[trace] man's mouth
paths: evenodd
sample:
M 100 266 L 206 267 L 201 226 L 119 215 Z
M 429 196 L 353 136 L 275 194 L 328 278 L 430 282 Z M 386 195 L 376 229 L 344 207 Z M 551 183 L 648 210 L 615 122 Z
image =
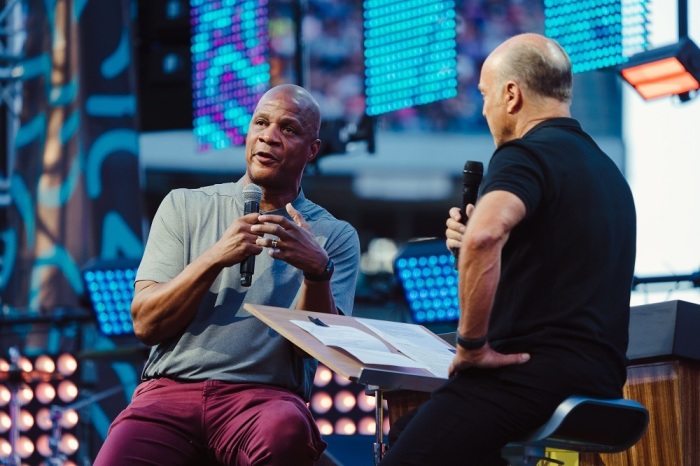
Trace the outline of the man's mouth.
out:
M 265 164 L 265 163 L 269 163 L 276 162 L 277 160 L 274 156 L 269 153 L 260 151 L 261 152 L 258 152 L 254 153 L 255 158 L 259 160 L 261 162 Z

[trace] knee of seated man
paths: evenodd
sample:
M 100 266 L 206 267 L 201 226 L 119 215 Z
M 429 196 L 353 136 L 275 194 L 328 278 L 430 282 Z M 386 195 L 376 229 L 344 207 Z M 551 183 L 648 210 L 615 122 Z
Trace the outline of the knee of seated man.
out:
M 268 405 L 257 421 L 259 429 L 263 432 L 274 432 L 270 448 L 283 451 L 296 448 L 300 445 L 309 445 L 313 444 L 312 427 L 309 422 L 313 422 L 309 415 L 301 411 L 295 404 L 285 401 L 279 401 Z
M 313 433 L 313 420 L 310 415 L 303 412 L 295 404 L 283 401 L 279 401 L 268 406 L 265 411 L 256 422 L 259 432 L 264 433 L 264 449 L 271 465 L 298 466 L 310 466 L 318 460 L 325 446 Z

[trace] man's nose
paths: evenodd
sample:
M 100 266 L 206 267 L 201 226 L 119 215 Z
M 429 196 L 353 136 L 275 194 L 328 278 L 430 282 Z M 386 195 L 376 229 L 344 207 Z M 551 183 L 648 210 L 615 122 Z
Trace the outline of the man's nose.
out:
M 269 144 L 274 143 L 279 141 L 279 128 L 276 124 L 271 124 L 262 131 L 259 134 L 260 139 L 264 142 Z

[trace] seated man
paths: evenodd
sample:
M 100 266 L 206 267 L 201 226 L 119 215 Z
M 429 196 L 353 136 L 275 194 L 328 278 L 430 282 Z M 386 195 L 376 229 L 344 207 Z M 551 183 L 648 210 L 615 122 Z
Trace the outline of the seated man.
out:
M 289 342 L 243 309 L 245 302 L 328 313 L 352 313 L 359 260 L 359 241 L 355 229 L 304 197 L 300 185 L 305 166 L 319 153 L 320 110 L 316 101 L 306 90 L 294 85 L 280 85 L 269 90 L 260 100 L 251 121 L 246 141 L 247 172 L 239 181 L 192 190 L 175 189 L 163 200 L 154 219 L 136 281 L 132 310 L 135 333 L 143 342 L 153 347 L 143 372 L 143 381 L 137 388 L 129 405 L 114 421 L 94 464 L 98 466 L 223 464 L 228 465 L 311 466 L 326 448 L 307 406 L 317 362 L 305 357 Z M 243 192 L 252 182 L 262 190 L 259 213 L 245 213 Z M 239 263 L 255 260 L 252 285 L 243 287 Z
M 636 250 L 636 216 L 632 193 L 620 170 L 570 116 L 572 73 L 569 57 L 555 41 L 536 34 L 522 34 L 503 43 L 484 61 L 479 87 L 484 99 L 483 111 L 497 147 L 489 165 L 476 206 L 470 206 L 467 227 L 459 222 L 465 213 L 454 207 L 447 222 L 447 247 L 458 250 L 460 317 L 458 327 L 457 352 L 450 369 L 450 379 L 417 411 L 381 462 L 382 466 L 410 465 L 473 466 L 506 464 L 500 457 L 502 446 L 542 425 L 566 397 L 573 395 L 619 398 L 625 381 L 630 297 Z

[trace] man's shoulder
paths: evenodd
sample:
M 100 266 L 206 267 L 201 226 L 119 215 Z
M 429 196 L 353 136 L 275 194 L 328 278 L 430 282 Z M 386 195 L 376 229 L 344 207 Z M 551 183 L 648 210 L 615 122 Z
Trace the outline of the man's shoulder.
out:
M 307 199 L 300 207 L 300 213 L 315 232 L 327 235 L 333 232 L 337 234 L 357 234 L 356 230 L 349 222 L 337 218 L 323 207 Z
M 200 202 L 221 198 L 230 198 L 235 197 L 235 183 L 224 183 L 194 188 L 175 188 L 167 195 L 177 201 Z
M 307 221 L 319 221 L 335 223 L 346 224 L 350 226 L 348 222 L 337 218 L 326 209 L 320 205 L 306 198 L 298 210 L 299 210 Z

